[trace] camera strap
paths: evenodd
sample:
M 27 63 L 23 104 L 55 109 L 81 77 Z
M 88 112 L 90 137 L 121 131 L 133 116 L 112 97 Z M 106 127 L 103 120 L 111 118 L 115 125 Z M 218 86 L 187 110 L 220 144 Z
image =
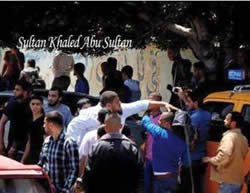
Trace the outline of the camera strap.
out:
M 190 175 L 192 188 L 192 193 L 195 193 L 194 186 L 193 172 L 192 169 L 192 162 L 190 152 L 190 146 L 189 137 L 186 125 L 185 123 L 184 131 L 186 144 L 187 144 L 187 150 L 188 166 Z

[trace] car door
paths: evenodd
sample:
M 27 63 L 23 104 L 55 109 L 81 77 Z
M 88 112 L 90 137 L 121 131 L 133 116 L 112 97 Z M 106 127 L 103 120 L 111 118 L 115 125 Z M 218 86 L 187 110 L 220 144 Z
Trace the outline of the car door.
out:
M 245 136 L 247 137 L 249 142 L 250 142 L 250 101 L 235 100 L 229 101 L 231 100 L 224 100 L 216 101 L 216 98 L 213 102 L 213 100 L 209 100 L 208 102 L 205 102 L 205 108 L 212 113 L 211 127 L 209 133 L 209 139 L 207 143 L 207 154 L 208 156 L 212 156 L 216 155 L 216 151 L 217 149 L 222 136 L 222 134 L 225 130 L 224 125 L 224 121 L 223 121 L 227 113 L 231 112 L 229 111 L 234 111 L 241 112 L 244 118 L 245 122 L 244 127 L 242 131 Z M 218 185 L 217 183 L 210 180 L 210 173 L 211 165 L 208 165 L 204 178 L 203 185 L 204 183 L 203 189 L 204 187 L 204 193 L 216 193 L 218 190 Z M 249 170 L 250 162 L 250 148 L 244 164 L 244 171 L 245 175 Z M 246 193 L 247 191 L 247 187 L 245 183 L 241 192 L 242 193 Z
M 225 132 L 224 121 L 225 117 L 230 111 L 235 110 L 235 109 L 237 105 L 237 101 L 230 100 L 216 99 L 208 99 L 210 100 L 204 102 L 204 108 L 209 111 L 212 115 L 211 125 L 209 131 L 209 137 L 207 143 L 207 154 L 208 156 L 212 156 L 216 155 L 216 151 L 218 147 L 223 132 Z M 209 163 L 203 179 L 203 192 L 206 193 L 214 193 L 218 192 L 218 184 L 215 182 L 210 180 L 210 174 L 211 166 Z
M 244 125 L 242 129 L 242 133 L 246 136 L 248 140 L 248 144 L 250 144 L 250 101 L 240 101 L 238 105 L 238 108 L 241 113 L 242 113 L 244 120 Z M 247 173 L 250 169 L 250 147 L 249 150 L 245 160 L 244 167 L 244 173 L 247 174 Z M 243 192 L 247 192 L 247 186 L 244 184 L 242 193 Z

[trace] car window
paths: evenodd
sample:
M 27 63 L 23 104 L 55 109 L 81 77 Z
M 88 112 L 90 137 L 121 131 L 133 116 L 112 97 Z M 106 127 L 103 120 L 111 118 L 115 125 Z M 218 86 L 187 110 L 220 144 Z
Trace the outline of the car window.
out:
M 249 145 L 250 143 L 250 105 L 244 105 L 242 109 L 242 115 L 244 118 L 244 122 L 242 130 L 242 133 L 247 137 Z
M 204 104 L 204 108 L 210 112 L 211 112 L 212 116 L 211 125 L 209 131 L 209 136 L 208 140 L 210 141 L 214 141 L 218 142 L 221 140 L 222 134 L 222 133 L 226 131 L 226 129 L 224 126 L 224 120 L 227 114 L 233 110 L 234 103 L 218 102 L 207 102 Z
M 207 102 L 204 104 L 204 108 L 210 112 L 212 113 L 212 120 L 224 120 L 227 114 L 231 111 L 232 111 L 234 105 L 233 103 L 219 102 Z
M 250 105 L 244 105 L 243 107 L 242 114 L 244 118 L 244 121 L 250 124 Z
M 49 185 L 47 180 L 45 179 L 0 179 L 0 193 L 40 193 L 51 193 Z

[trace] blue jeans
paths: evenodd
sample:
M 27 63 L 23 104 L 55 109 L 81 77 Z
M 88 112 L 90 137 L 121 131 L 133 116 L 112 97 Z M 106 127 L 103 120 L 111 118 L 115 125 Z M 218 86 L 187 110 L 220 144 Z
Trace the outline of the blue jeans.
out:
M 177 187 L 177 178 L 175 177 L 168 177 L 170 178 L 162 179 L 155 179 L 154 182 L 154 193 L 174 193 L 176 191 Z
M 152 161 L 146 159 L 145 163 L 144 172 L 144 193 L 152 193 L 153 180 L 153 176 Z
M 240 193 L 242 188 L 242 185 L 232 184 L 222 183 L 220 184 L 219 185 L 219 193 Z

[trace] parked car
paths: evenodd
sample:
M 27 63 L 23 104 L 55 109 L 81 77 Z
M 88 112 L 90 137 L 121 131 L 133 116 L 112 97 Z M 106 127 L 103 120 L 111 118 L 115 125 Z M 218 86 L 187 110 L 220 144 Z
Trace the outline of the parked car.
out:
M 209 139 L 207 143 L 208 156 L 212 156 L 216 155 L 216 151 L 218 147 L 220 141 L 222 137 L 222 133 L 226 131 L 224 127 L 224 120 L 226 115 L 231 111 L 236 111 L 241 113 L 244 117 L 245 125 L 242 129 L 243 134 L 247 137 L 250 143 L 250 85 L 240 85 L 235 87 L 233 91 L 216 92 L 209 94 L 204 100 L 204 107 L 212 113 L 211 127 L 209 131 Z M 210 180 L 210 173 L 211 165 L 208 166 L 206 172 L 204 179 L 204 193 L 216 193 L 218 189 L 218 184 L 215 182 Z M 244 170 L 245 174 L 249 171 L 250 159 L 250 147 L 246 158 L 244 166 Z M 243 189 L 241 193 L 247 193 L 245 183 Z
M 53 187 L 50 180 L 48 176 L 42 169 L 42 168 L 37 165 L 25 165 L 1 155 L 0 156 L 0 192 L 3 193 L 54 193 Z
M 77 101 L 80 99 L 84 98 L 88 98 L 90 101 L 92 105 L 96 105 L 98 103 L 99 99 L 98 97 L 91 96 L 86 94 L 75 92 L 64 91 L 63 94 L 62 103 L 67 105 L 70 107 L 72 114 L 73 115 L 74 115 L 77 109 Z M 12 90 L 8 90 L 6 91 L 1 91 L 0 94 L 0 115 L 1 115 L 3 110 L 6 103 L 9 99 L 10 97 L 14 96 Z M 33 93 L 37 94 L 44 97 L 44 102 L 47 103 L 48 90 L 42 89 L 34 89 Z

